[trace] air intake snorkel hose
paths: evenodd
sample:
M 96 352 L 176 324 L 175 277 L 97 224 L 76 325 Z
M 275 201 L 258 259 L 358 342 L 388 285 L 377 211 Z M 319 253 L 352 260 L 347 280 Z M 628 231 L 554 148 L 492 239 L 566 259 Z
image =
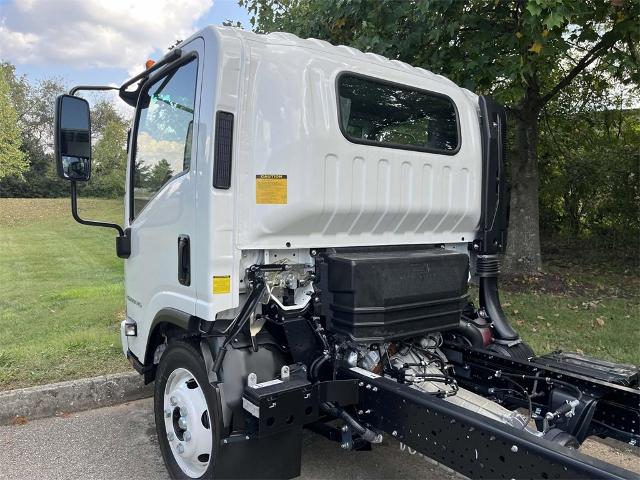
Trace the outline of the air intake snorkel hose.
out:
M 476 273 L 479 278 L 479 298 L 480 308 L 485 311 L 492 323 L 495 335 L 498 339 L 508 341 L 518 340 L 519 336 L 515 330 L 511 327 L 501 306 L 498 294 L 498 286 L 497 282 L 499 271 L 499 260 L 497 255 L 493 254 L 479 254 L 476 258 Z

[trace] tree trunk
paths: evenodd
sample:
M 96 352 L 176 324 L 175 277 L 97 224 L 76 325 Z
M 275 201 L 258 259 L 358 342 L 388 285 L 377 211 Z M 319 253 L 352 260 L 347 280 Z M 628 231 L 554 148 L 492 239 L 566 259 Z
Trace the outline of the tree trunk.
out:
M 516 153 L 510 161 L 511 169 L 511 193 L 510 214 L 507 251 L 504 259 L 503 270 L 509 273 L 522 273 L 529 274 L 538 272 L 542 270 L 539 230 L 539 183 L 537 150 L 538 140 L 538 112 L 536 108 L 527 109 L 523 108 L 513 116 L 516 128 Z

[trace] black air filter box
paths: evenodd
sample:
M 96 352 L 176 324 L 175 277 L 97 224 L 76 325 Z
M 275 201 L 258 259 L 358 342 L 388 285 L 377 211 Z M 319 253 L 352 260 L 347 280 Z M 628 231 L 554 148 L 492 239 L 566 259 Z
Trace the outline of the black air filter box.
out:
M 324 254 L 318 265 L 320 274 L 319 285 L 322 292 L 322 310 L 329 331 L 345 335 L 358 342 L 382 341 L 449 329 L 458 325 L 462 308 L 466 304 L 468 275 L 468 258 L 467 254 L 441 249 L 424 249 L 420 250 L 360 251 L 348 251 Z

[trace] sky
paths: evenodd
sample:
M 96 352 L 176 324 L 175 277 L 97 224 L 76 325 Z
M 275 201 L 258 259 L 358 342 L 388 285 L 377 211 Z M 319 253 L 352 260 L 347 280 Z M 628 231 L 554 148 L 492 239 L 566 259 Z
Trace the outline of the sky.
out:
M 128 78 L 143 70 L 145 61 L 150 58 L 159 59 L 169 46 L 207 25 L 220 25 L 224 20 L 240 21 L 244 28 L 250 28 L 248 13 L 234 0 L 0 0 L 0 60 L 15 64 L 19 74 L 26 74 L 31 82 L 46 77 L 59 77 L 70 86 L 82 84 L 107 85 L 120 85 Z

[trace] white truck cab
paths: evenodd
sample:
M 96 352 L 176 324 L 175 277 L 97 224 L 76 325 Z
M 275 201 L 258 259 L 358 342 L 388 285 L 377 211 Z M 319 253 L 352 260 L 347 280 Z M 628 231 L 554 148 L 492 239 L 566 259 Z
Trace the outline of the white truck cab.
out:
M 335 47 L 317 40 L 302 40 L 290 34 L 255 35 L 238 29 L 209 27 L 182 44 L 179 64 L 152 74 L 141 95 L 132 132 L 124 223 L 130 230 L 132 254 L 125 262 L 128 321 L 137 324 L 138 335 L 124 339 L 131 353 L 143 359 L 152 322 L 160 310 L 170 308 L 213 322 L 218 314 L 239 307 L 245 269 L 265 256 L 296 264 L 310 264 L 309 249 L 398 244 L 461 244 L 464 252 L 480 220 L 481 139 L 476 96 L 438 75 L 346 47 Z M 151 186 L 137 174 L 135 168 L 151 171 L 165 160 L 171 168 L 163 184 Z M 177 281 L 176 257 L 182 238 L 189 250 L 188 281 Z M 404 132 L 387 118 L 390 113 L 407 116 Z M 379 96 L 406 95 L 405 105 L 392 105 L 393 99 Z M 390 148 L 394 142 L 406 142 L 407 149 Z M 430 143 L 424 125 L 433 122 Z M 303 294 L 301 307 L 311 298 Z M 422 127 L 421 138 L 412 137 Z
M 84 220 L 76 212 L 76 182 L 89 180 L 91 161 L 89 106 L 76 92 L 112 88 L 79 86 L 57 100 L 56 149 L 60 176 L 71 181 L 73 216 L 81 223 L 117 229 L 117 252 L 125 261 L 126 315 L 121 327 L 123 351 L 147 382 L 155 381 L 156 427 L 165 464 L 174 478 L 292 478 L 299 474 L 302 427 L 311 428 L 350 450 L 371 448 L 386 433 L 468 476 L 519 475 L 514 454 L 523 450 L 535 458 L 534 474 L 626 472 L 564 452 L 597 430 L 585 411 L 593 408 L 572 376 L 586 375 L 563 355 L 536 357 L 507 322 L 497 295 L 498 256 L 505 249 L 508 208 L 504 164 L 506 121 L 502 107 L 424 69 L 346 47 L 284 33 L 259 35 L 234 28 L 207 27 L 175 47 L 162 59 L 118 88 L 122 100 L 137 109 L 129 137 L 124 226 Z M 631 366 L 604 367 L 599 362 L 592 381 L 612 385 L 614 372 L 633 387 Z M 501 441 L 492 447 L 467 435 L 471 449 L 460 446 L 460 435 L 475 429 Z M 636 438 L 638 433 L 598 422 L 599 434 Z M 480 282 L 480 307 L 469 304 L 467 287 L 471 274 Z M 535 408 L 545 423 L 534 428 L 517 407 Z M 606 412 L 616 387 L 601 394 L 598 406 Z M 550 372 L 545 380 L 529 378 L 546 368 L 562 374 L 563 381 Z M 462 427 L 438 426 L 442 420 Z

